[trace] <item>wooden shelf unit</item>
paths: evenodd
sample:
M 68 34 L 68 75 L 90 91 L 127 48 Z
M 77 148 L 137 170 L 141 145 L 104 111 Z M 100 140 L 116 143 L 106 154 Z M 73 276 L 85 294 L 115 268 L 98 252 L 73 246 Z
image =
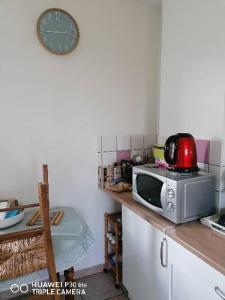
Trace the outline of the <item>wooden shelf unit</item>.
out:
M 105 213 L 104 217 L 105 219 L 105 265 L 104 272 L 107 272 L 108 270 L 112 270 L 115 276 L 115 282 L 116 280 L 115 287 L 118 289 L 122 280 L 122 263 L 123 262 L 119 261 L 119 257 L 122 257 L 122 214 L 120 213 L 113 213 L 111 214 Z M 109 238 L 106 235 L 111 232 L 114 234 L 115 238 L 115 244 L 113 244 Z M 113 264 L 110 258 L 115 255 L 115 264 Z

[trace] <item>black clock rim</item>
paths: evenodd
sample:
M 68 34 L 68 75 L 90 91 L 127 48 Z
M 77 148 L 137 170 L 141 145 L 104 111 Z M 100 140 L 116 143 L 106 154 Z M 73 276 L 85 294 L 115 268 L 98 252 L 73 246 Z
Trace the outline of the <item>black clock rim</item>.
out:
M 54 54 L 60 56 L 66 55 L 70 53 L 77 47 L 80 37 L 80 33 L 78 25 L 76 21 L 72 15 L 66 11 L 60 8 L 49 8 L 42 13 L 41 14 L 38 19 L 36 28 L 37 32 L 38 38 L 41 44 L 45 49 Z M 72 19 L 72 21 L 73 21 L 77 31 L 77 38 L 75 43 L 73 47 L 67 51 L 62 53 L 57 52 L 47 47 L 43 41 L 41 37 L 39 29 L 40 27 L 40 23 L 43 16 L 44 15 L 51 11 L 57 11 L 62 12 Z

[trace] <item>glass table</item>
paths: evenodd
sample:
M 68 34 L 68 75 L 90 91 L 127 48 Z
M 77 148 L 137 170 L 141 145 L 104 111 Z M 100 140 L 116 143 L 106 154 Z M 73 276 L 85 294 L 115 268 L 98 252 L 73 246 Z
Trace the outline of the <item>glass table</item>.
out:
M 57 207 L 50 209 L 50 213 L 59 210 L 64 210 L 64 215 L 59 225 L 55 226 L 51 226 L 51 231 L 54 250 L 54 255 L 57 273 L 59 273 L 69 269 L 74 266 L 87 255 L 87 252 L 95 241 L 92 232 L 82 217 L 78 215 L 74 209 L 69 207 Z M 10 288 L 12 284 L 19 284 L 17 285 L 25 284 L 29 285 L 33 282 L 40 282 L 46 280 L 48 277 L 47 269 L 43 269 L 38 271 L 8 280 L 0 281 L 0 300 L 10 297 L 11 293 Z M 26 225 L 28 219 L 35 210 L 25 210 L 25 216 L 23 220 L 15 226 L 5 229 L 0 229 L 0 235 L 8 233 L 26 230 L 37 227 L 41 225 L 29 226 Z

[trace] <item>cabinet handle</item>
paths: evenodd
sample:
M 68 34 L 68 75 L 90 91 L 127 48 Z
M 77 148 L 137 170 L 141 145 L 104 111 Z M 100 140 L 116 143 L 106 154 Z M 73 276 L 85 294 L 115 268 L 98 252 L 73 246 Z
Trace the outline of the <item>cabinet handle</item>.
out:
M 161 241 L 160 251 L 160 255 L 161 265 L 166 268 L 167 266 L 167 242 L 166 238 L 162 238 L 164 239 Z M 164 264 L 164 258 L 163 260 L 164 254 L 163 256 L 164 248 L 164 244 L 166 247 L 166 261 Z
M 217 294 L 223 299 L 225 300 L 225 294 L 217 285 L 214 289 Z

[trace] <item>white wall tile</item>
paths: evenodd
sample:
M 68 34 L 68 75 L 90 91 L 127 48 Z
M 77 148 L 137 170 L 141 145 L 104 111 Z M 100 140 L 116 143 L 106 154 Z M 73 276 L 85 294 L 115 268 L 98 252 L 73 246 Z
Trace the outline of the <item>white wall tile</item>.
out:
M 156 142 L 156 135 L 150 134 L 152 135 L 144 135 L 144 149 L 147 149 L 152 147 Z
M 221 141 L 217 140 L 211 140 L 210 143 L 209 160 L 209 162 L 210 164 L 219 165 L 221 164 Z
M 102 166 L 103 164 L 102 157 L 102 153 L 97 153 L 97 156 L 98 166 Z
M 108 151 L 116 151 L 116 136 L 103 136 L 102 139 L 102 150 L 103 152 Z
M 119 151 L 126 150 L 130 150 L 131 148 L 131 139 L 130 135 L 126 135 L 124 136 L 117 136 L 117 150 Z
M 131 138 L 131 149 L 136 149 L 140 150 L 143 149 L 144 145 L 144 136 L 142 135 L 132 135 Z
M 97 138 L 97 151 L 98 153 L 102 152 L 102 138 L 103 137 L 99 136 Z
M 219 190 L 220 188 L 220 178 L 221 178 L 220 174 L 221 170 L 219 166 L 209 165 L 209 172 L 214 175 L 215 175 L 214 188 Z
M 198 161 L 198 166 L 200 170 L 202 170 L 206 172 L 209 172 L 209 164 L 199 163 Z
M 160 144 L 164 145 L 167 139 L 167 137 L 159 136 L 157 136 L 157 143 Z
M 117 153 L 115 152 L 104 152 L 103 154 L 102 152 L 103 161 L 103 165 L 105 166 L 109 165 L 113 165 L 117 160 Z

